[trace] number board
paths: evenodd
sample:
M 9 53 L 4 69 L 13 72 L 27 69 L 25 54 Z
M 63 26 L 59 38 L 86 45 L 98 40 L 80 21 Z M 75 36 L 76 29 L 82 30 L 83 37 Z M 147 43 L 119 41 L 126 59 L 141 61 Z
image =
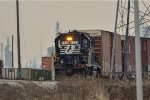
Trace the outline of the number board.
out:
M 60 54 L 79 54 L 80 52 L 80 43 L 79 45 L 78 41 L 69 41 L 71 42 L 65 41 L 61 41 L 59 45 L 60 50 Z

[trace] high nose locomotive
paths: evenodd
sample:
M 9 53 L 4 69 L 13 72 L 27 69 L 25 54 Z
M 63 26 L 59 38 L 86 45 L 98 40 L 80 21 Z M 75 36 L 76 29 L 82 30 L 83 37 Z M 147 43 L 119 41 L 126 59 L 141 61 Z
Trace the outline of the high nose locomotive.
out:
M 56 74 L 60 72 L 64 72 L 68 75 L 74 75 L 72 74 L 77 73 L 84 72 L 85 71 L 85 67 L 86 67 L 88 63 L 88 59 L 89 51 L 91 47 L 91 42 L 92 42 L 89 34 L 85 33 L 78 32 L 76 31 L 71 31 L 73 32 L 64 33 L 60 33 L 58 37 L 57 36 L 55 40 L 56 56 L 55 61 L 54 65 L 55 65 Z

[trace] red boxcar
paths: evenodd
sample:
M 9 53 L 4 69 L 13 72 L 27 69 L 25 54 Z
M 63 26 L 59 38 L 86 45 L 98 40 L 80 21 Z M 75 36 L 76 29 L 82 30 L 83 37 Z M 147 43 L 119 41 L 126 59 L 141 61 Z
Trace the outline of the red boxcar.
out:
M 96 57 L 97 57 L 97 61 L 99 61 L 101 66 L 102 66 L 103 70 L 102 71 L 103 75 L 108 75 L 110 71 L 111 61 L 112 50 L 113 36 L 114 33 L 108 31 L 100 30 L 80 30 L 81 32 L 85 32 L 90 33 L 91 37 L 92 36 L 94 41 L 93 46 L 93 51 Z M 127 66 L 124 66 L 125 67 L 126 67 L 128 72 L 134 72 L 136 71 L 135 58 L 135 37 L 133 36 L 129 36 L 128 46 L 129 50 L 128 52 L 122 52 L 124 48 L 124 45 L 125 37 L 126 36 L 117 34 L 115 50 L 115 64 L 114 68 L 115 72 L 122 72 L 122 66 L 123 68 L 124 63 L 123 59 L 123 53 L 127 53 L 128 55 Z M 141 38 L 141 52 L 142 68 L 143 72 L 145 72 L 150 71 L 150 38 Z
M 146 38 L 143 38 L 142 36 L 141 41 L 141 56 L 142 70 L 143 72 L 147 72 L 148 71 L 148 67 L 150 64 L 150 39 Z M 128 56 L 127 67 L 127 71 L 129 71 L 129 70 L 133 72 L 137 71 L 136 70 L 135 59 L 135 38 L 134 36 L 130 36 L 129 38 L 128 45 L 129 49 Z M 126 36 L 122 36 L 122 49 L 124 49 L 124 37 Z M 150 70 L 150 67 L 149 68 Z
M 96 59 L 100 64 L 102 67 L 102 74 L 105 75 L 109 75 L 110 71 L 111 61 L 112 43 L 112 41 L 113 33 L 108 31 L 100 30 L 82 30 L 79 32 L 85 32 L 90 33 L 91 37 L 92 37 L 94 42 L 93 43 L 93 51 L 97 59 Z M 117 35 L 116 42 L 115 58 L 115 71 L 118 72 L 122 72 L 122 61 L 121 46 L 121 37 L 118 33 Z

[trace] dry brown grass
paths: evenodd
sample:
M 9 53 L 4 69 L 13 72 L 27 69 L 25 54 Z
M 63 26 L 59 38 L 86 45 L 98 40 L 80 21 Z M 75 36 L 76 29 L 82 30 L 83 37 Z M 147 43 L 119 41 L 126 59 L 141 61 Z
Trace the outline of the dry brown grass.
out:
M 63 81 L 58 84 L 57 89 L 57 95 L 61 96 L 62 95 L 64 96 L 65 94 L 65 98 L 63 99 L 59 99 L 62 100 L 108 100 L 108 95 L 104 88 L 104 87 L 99 84 L 97 84 L 96 80 L 89 80 L 81 79 L 83 80 L 79 79 L 80 80 L 76 79 L 78 80 L 73 81 L 75 80 L 71 81 Z
M 97 79 L 89 77 L 85 79 L 84 77 L 67 77 L 69 78 L 64 78 L 63 80 L 58 82 L 57 85 L 53 88 L 46 88 L 43 86 L 35 84 L 35 82 L 29 81 L 16 81 L 17 85 L 12 86 L 12 85 L 5 83 L 1 84 L 0 82 L 0 100 L 136 100 L 136 96 L 135 89 L 136 91 L 135 85 L 135 81 L 124 80 L 120 80 L 116 79 L 115 80 L 103 79 Z M 144 81 L 144 100 L 150 100 L 150 91 L 149 93 L 150 87 L 150 81 Z

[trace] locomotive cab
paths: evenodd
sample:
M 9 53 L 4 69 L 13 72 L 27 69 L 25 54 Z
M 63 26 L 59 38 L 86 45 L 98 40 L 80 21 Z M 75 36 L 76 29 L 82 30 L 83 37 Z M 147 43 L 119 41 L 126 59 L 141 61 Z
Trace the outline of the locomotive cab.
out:
M 58 72 L 65 72 L 67 76 L 68 75 L 74 75 L 72 74 L 77 73 L 85 68 L 85 66 L 88 62 L 88 55 L 91 44 L 91 39 L 87 33 L 82 33 L 75 31 L 71 32 L 65 33 L 60 33 L 60 34 L 55 40 L 56 53 L 56 57 L 60 59 L 57 59 L 57 61 L 55 61 L 55 65 L 56 75 L 57 73 Z

